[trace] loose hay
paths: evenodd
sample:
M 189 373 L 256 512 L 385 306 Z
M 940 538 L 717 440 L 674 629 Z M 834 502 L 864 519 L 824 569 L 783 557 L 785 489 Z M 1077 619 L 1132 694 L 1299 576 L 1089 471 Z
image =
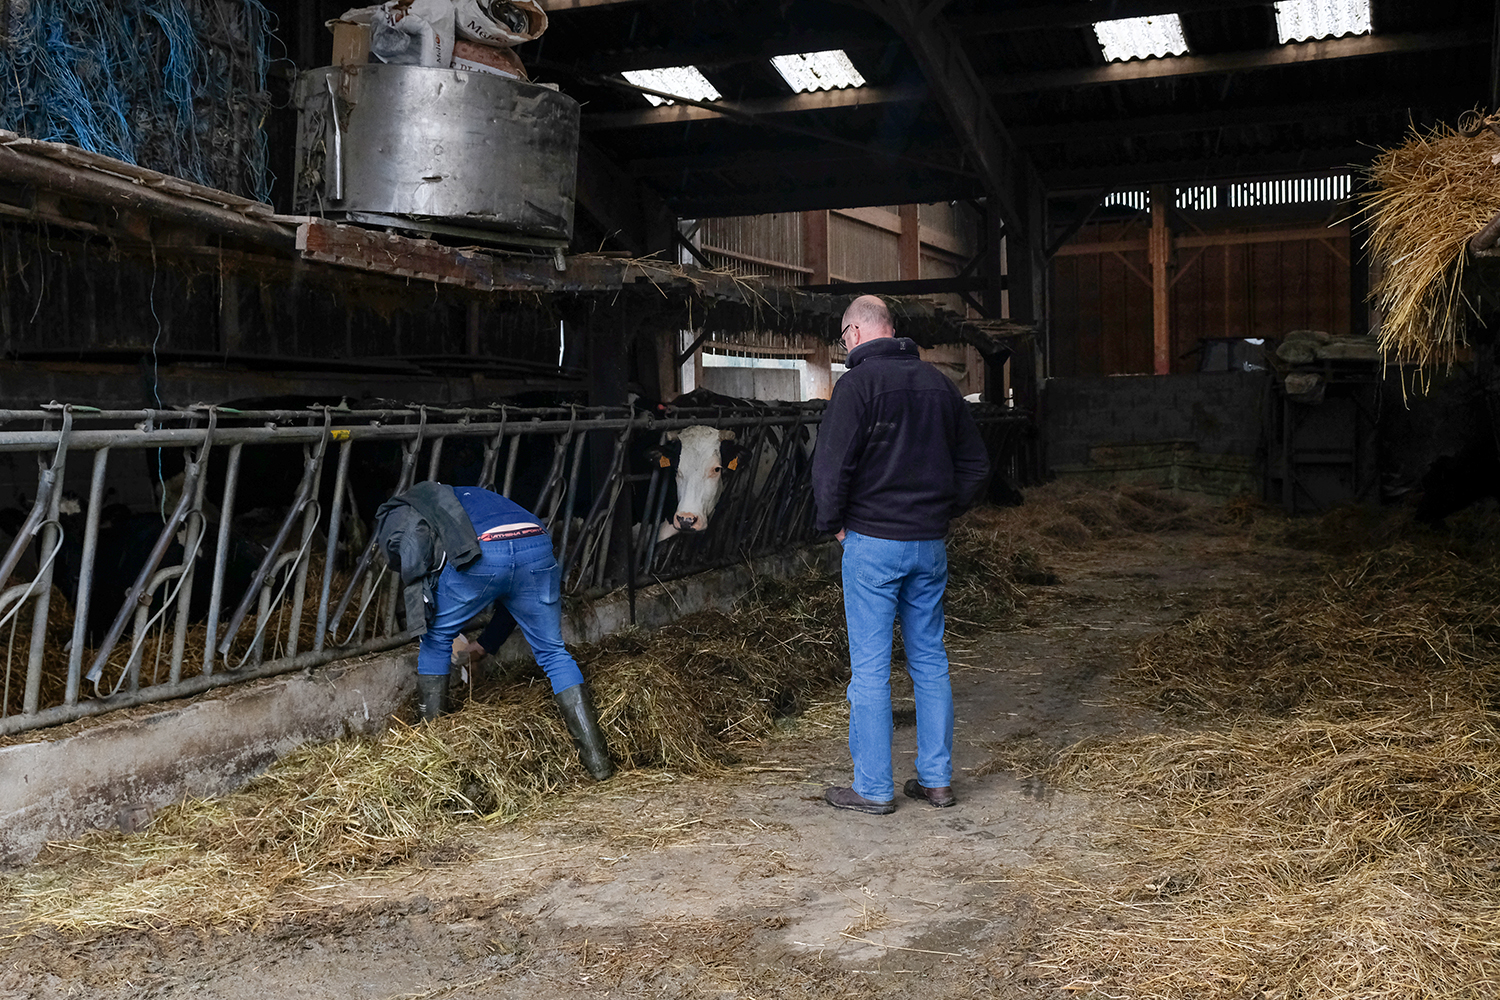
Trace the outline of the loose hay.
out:
M 182 925 L 245 927 L 265 917 L 272 898 L 316 875 L 357 873 L 440 850 L 462 820 L 511 820 L 546 796 L 585 784 L 576 751 L 545 685 L 524 681 L 498 689 L 437 722 L 298 750 L 234 795 L 178 804 L 162 811 L 144 836 L 101 833 L 49 848 L 31 867 L 2 883 L 0 899 L 26 912 L 20 929 L 48 926 L 73 933 L 110 928 Z M 612 752 L 625 767 L 659 767 L 693 774 L 719 770 L 734 760 L 734 743 L 762 736 L 778 716 L 796 712 L 848 673 L 839 589 L 828 579 L 807 579 L 792 586 L 769 581 L 732 616 L 713 611 L 691 616 L 647 636 L 631 632 L 579 651 Z
M 1369 247 L 1384 266 L 1372 292 L 1372 299 L 1385 316 L 1377 337 L 1386 361 L 1417 366 L 1452 365 L 1464 340 L 1463 278 L 1466 242 L 1500 211 L 1500 168 L 1493 160 L 1500 151 L 1500 139 L 1486 128 L 1472 138 L 1443 123 L 1428 132 L 1414 132 L 1406 143 L 1377 157 L 1367 173 L 1375 190 L 1364 199 L 1369 228 Z
M 1030 971 L 1043 982 L 1079 995 L 1118 998 L 1347 998 L 1490 997 L 1500 978 L 1500 714 L 1500 563 L 1493 550 L 1452 547 L 1442 538 L 1336 514 L 1290 534 L 1322 541 L 1325 552 L 1349 552 L 1348 537 L 1387 540 L 1380 548 L 1341 558 L 1318 577 L 1287 580 L 1250 601 L 1228 600 L 1141 643 L 1126 689 L 1193 725 L 1145 737 L 1082 742 L 1056 755 L 1045 776 L 1065 787 L 1118 797 L 1128 818 L 1097 840 L 1109 861 L 1088 871 L 1044 866 L 1023 874 L 1045 893 L 1069 900 L 1075 916 L 1049 934 Z
M 1293 997 L 1354 998 L 1490 997 L 1500 976 L 1500 813 L 1500 737 L 1492 717 L 1476 710 L 1432 713 L 1418 709 L 1333 723 L 1317 720 L 1243 723 L 1226 732 L 1168 733 L 1106 745 L 1085 743 L 1066 752 L 1053 774 L 1073 787 L 1125 796 L 1138 818 L 1104 843 L 1121 859 L 1080 889 L 1076 871 L 1063 883 L 1078 916 L 1049 935 L 1034 969 L 1055 984 L 1091 982 L 1100 997 L 1205 998 Z
M 427 726 L 394 728 L 376 737 L 347 739 L 294 752 L 234 796 L 178 804 L 160 812 L 147 833 L 130 837 L 105 832 L 51 847 L 31 867 L 0 882 L 0 901 L 20 916 L 13 932 L 49 927 L 70 933 L 173 926 L 249 927 L 273 916 L 290 893 L 314 883 L 452 851 L 458 823 L 477 820 L 508 821 L 548 796 L 586 784 L 575 750 L 544 686 L 530 679 L 482 692 L 461 711 Z M 839 730 L 848 723 L 837 690 L 848 673 L 841 593 L 830 579 L 806 579 L 789 585 L 766 580 L 734 613 L 702 612 L 648 635 L 627 633 L 578 651 L 613 752 L 623 766 L 708 774 L 734 764 L 737 743 L 759 739 L 779 718 L 812 708 L 805 725 Z M 1055 582 L 1044 560 L 1059 548 L 1042 529 L 1061 504 L 1086 512 L 1101 534 L 1173 530 L 1189 524 L 1219 530 L 1224 517 L 1151 490 L 1114 490 L 1091 496 L 1077 489 L 1050 487 L 1035 491 L 1027 508 L 974 511 L 954 527 L 948 619 L 955 633 L 1006 627 L 1025 597 L 1017 583 Z

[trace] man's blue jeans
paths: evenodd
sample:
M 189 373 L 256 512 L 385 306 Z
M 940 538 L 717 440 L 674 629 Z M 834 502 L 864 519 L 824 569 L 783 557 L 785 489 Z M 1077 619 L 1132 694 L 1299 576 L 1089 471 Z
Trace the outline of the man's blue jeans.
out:
M 583 682 L 581 671 L 563 644 L 561 632 L 560 567 L 554 555 L 550 538 L 546 534 L 516 539 L 479 542 L 483 555 L 461 571 L 445 565 L 438 580 L 435 619 L 421 639 L 418 656 L 418 674 L 445 675 L 450 671 L 452 645 L 463 625 L 499 599 L 516 620 L 537 661 L 548 677 L 555 694 Z
M 918 745 L 916 768 L 920 783 L 928 788 L 950 786 L 954 711 L 947 654 L 943 642 L 944 620 L 942 603 L 947 581 L 947 558 L 944 540 L 897 541 L 872 537 L 849 530 L 843 542 L 842 579 L 851 655 L 852 677 L 847 694 L 850 705 L 849 745 L 854 767 L 853 791 L 874 802 L 893 801 L 892 746 L 893 730 L 890 679 L 894 621 L 899 614 L 908 666 L 915 690 Z

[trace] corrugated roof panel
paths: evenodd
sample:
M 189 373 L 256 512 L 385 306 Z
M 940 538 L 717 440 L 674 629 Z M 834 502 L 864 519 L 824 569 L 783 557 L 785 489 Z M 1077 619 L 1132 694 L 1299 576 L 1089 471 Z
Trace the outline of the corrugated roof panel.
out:
M 1292 42 L 1370 33 L 1371 29 L 1371 0 L 1280 0 L 1274 4 L 1279 37 L 1282 44 Z
M 795 93 L 801 93 L 863 86 L 866 81 L 842 49 L 831 50 L 773 57 L 770 62 Z
M 653 69 L 626 71 L 622 74 L 627 81 L 635 85 L 672 94 L 688 100 L 707 101 L 719 100 L 722 96 L 694 65 Z M 644 94 L 645 98 L 655 107 L 670 102 L 654 95 Z
M 1131 18 L 1097 22 L 1092 26 L 1107 61 L 1125 61 L 1133 59 L 1185 54 L 1189 51 L 1178 14 L 1168 14 L 1155 16 Z

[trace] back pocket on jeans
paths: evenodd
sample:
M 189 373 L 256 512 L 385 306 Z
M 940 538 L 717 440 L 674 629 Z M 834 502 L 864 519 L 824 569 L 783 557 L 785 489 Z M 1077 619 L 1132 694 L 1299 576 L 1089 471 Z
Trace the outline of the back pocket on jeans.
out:
M 561 568 L 556 559 L 552 557 L 547 565 L 536 567 L 530 570 L 534 585 L 534 591 L 543 604 L 557 604 L 560 600 Z

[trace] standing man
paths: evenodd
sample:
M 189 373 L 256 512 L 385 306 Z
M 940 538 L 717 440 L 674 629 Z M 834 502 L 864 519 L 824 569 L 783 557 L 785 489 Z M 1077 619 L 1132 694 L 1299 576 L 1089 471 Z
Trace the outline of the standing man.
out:
M 508 625 L 517 624 L 550 681 L 556 702 L 577 745 L 582 763 L 595 781 L 607 780 L 614 770 L 582 673 L 562 642 L 560 601 L 561 569 L 553 553 L 552 542 L 535 515 L 501 495 L 476 487 L 454 487 L 428 480 L 383 503 L 377 514 L 375 531 L 379 546 L 404 585 L 407 628 L 420 635 L 417 679 L 419 714 L 427 722 L 442 713 L 447 694 L 454 641 L 463 625 L 490 604 L 500 604 L 487 634 L 498 648 Z
M 969 410 L 953 382 L 919 357 L 917 345 L 908 338 L 896 338 L 887 306 L 876 296 L 855 298 L 844 314 L 842 340 L 848 352 L 847 371 L 836 383 L 821 424 L 812 471 L 818 530 L 833 532 L 843 546 L 842 577 L 851 659 L 849 746 L 854 766 L 853 787 L 830 787 L 824 797 L 834 807 L 880 815 L 895 811 L 892 759 L 893 727 L 890 680 L 894 620 L 900 617 L 909 673 L 914 683 L 918 734 L 917 777 L 904 783 L 904 794 L 939 808 L 954 805 L 951 756 L 954 714 L 948 660 L 943 641 L 947 557 L 944 539 L 951 519 L 972 504 L 989 470 L 988 455 Z

